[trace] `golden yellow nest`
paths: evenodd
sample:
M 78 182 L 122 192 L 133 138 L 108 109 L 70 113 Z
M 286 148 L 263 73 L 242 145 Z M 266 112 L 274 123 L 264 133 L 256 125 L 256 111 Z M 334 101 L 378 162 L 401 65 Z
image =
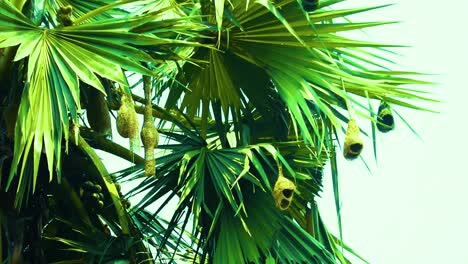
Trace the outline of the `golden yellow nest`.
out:
M 123 137 L 130 139 L 130 147 L 133 152 L 138 152 L 140 147 L 139 136 L 139 123 L 137 114 L 134 108 L 133 101 L 130 94 L 123 93 L 121 100 L 121 105 L 118 111 L 116 123 L 118 133 Z
M 152 120 L 148 120 L 144 122 L 141 132 L 141 140 L 145 149 L 145 176 L 154 176 L 156 172 L 155 170 L 156 162 L 155 164 L 154 150 L 158 143 L 159 139 L 159 135 L 157 129 L 154 124 Z
M 349 119 L 348 126 L 344 142 L 344 149 L 343 153 L 345 158 L 349 160 L 353 160 L 357 158 L 361 153 L 363 148 L 363 142 L 360 136 L 360 130 L 356 122 L 357 121 L 353 119 Z
M 133 101 L 129 95 L 123 93 L 121 100 L 121 105 L 118 111 L 116 123 L 118 133 L 125 138 L 130 138 L 138 129 L 138 120 L 137 115 L 134 109 Z
M 273 195 L 275 202 L 276 206 L 281 210 L 285 210 L 288 209 L 292 202 L 296 188 L 296 186 L 293 182 L 282 175 L 281 170 L 278 177 L 278 178 L 274 186 L 273 191 Z

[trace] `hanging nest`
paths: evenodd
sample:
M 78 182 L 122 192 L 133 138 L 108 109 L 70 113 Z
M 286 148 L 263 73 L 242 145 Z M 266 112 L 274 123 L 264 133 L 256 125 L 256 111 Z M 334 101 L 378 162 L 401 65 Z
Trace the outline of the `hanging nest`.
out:
M 137 114 L 134 108 L 134 104 L 130 94 L 126 94 L 124 91 L 121 98 L 121 105 L 118 111 L 116 123 L 118 133 L 125 138 L 129 138 L 130 142 L 130 149 L 135 152 L 138 152 L 140 147 L 139 136 L 139 123 Z
M 382 101 L 380 105 L 378 110 L 377 121 L 377 129 L 381 132 L 386 133 L 394 129 L 395 127 L 394 119 L 390 106 L 386 103 Z
M 291 204 L 294 196 L 294 192 L 296 189 L 296 185 L 290 180 L 283 176 L 282 169 L 283 168 L 279 167 L 279 173 L 278 178 L 273 189 L 273 198 L 274 196 L 276 206 L 281 210 L 287 210 Z
M 349 160 L 353 160 L 357 158 L 361 153 L 363 148 L 363 142 L 361 138 L 360 137 L 360 130 L 354 119 L 350 119 L 348 123 L 348 126 L 344 142 L 344 157 Z
M 150 105 L 146 105 L 145 108 L 145 120 L 141 132 L 141 140 L 143 144 L 145 151 L 145 176 L 154 176 L 156 172 L 155 166 L 156 166 L 154 154 L 154 150 L 158 143 L 159 139 L 159 135 L 156 127 L 153 122 L 152 117 L 148 117 L 151 113 L 152 109 Z
M 87 119 L 92 130 L 102 135 L 106 136 L 112 136 L 111 120 L 108 106 L 107 101 L 104 94 L 96 89 L 89 87 L 87 93 Z

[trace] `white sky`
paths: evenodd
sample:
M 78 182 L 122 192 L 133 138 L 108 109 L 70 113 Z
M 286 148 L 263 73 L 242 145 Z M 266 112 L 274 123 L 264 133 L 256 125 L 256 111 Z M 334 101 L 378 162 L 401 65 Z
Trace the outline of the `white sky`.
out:
M 344 241 L 373 264 L 468 264 L 466 255 L 468 243 L 465 239 L 468 235 L 468 168 L 468 144 L 466 138 L 468 134 L 468 108 L 465 104 L 468 93 L 465 79 L 468 75 L 468 22 L 468 2 L 460 0 L 434 1 L 411 0 L 403 1 L 393 0 L 398 5 L 350 17 L 354 21 L 376 21 L 389 20 L 403 22 L 366 30 L 366 35 L 358 34 L 361 39 L 379 42 L 409 45 L 413 47 L 398 49 L 401 56 L 392 58 L 399 64 L 393 69 L 415 71 L 436 74 L 425 79 L 440 83 L 438 85 L 425 87 L 444 103 L 430 106 L 442 113 L 434 114 L 403 110 L 399 111 L 413 126 L 425 141 L 420 140 L 397 118 L 396 131 L 378 135 L 378 166 L 374 162 L 371 142 L 368 140 L 363 154 L 372 168 L 373 176 L 368 172 L 362 162 L 338 160 L 343 205 L 342 210 Z M 337 235 L 337 228 L 330 172 L 325 174 L 323 198 L 319 202 L 321 212 L 327 226 Z M 391 3 L 391 0 L 349 0 L 340 5 L 348 7 L 363 7 Z M 117 161 L 112 171 L 129 166 L 126 162 Z M 366 123 L 361 126 L 366 129 L 370 125 Z
M 394 1 L 397 5 L 349 18 L 353 20 L 366 20 L 370 21 L 397 20 L 403 23 L 366 30 L 368 40 L 409 45 L 413 47 L 397 50 L 403 55 L 396 58 L 400 69 L 436 74 L 425 79 L 440 83 L 427 89 L 444 103 L 432 106 L 441 114 L 432 114 L 404 110 L 400 111 L 419 133 L 424 141 L 420 140 L 397 118 L 396 130 L 387 134 L 380 134 L 378 138 L 378 166 L 374 163 L 371 142 L 367 140 L 365 156 L 373 171 L 373 175 L 369 174 L 362 162 L 339 160 L 341 191 L 343 203 L 342 214 L 345 243 L 349 245 L 372 263 L 385 264 L 467 264 L 468 205 L 468 144 L 466 138 L 468 126 L 467 83 L 465 79 L 468 75 L 468 35 L 467 30 L 468 2 L 460 0 L 434 1 L 411 0 L 407 1 Z M 320 207 L 327 226 L 336 233 L 337 229 L 330 172 L 327 171 Z M 391 1 L 373 0 L 348 0 L 342 6 L 354 7 L 385 4 Z M 368 128 L 367 122 L 363 127 Z

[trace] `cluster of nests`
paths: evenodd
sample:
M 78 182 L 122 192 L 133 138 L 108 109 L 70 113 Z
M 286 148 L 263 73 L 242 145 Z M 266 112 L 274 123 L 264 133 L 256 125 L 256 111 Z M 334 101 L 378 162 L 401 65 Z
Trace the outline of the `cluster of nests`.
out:
M 155 175 L 155 169 L 154 148 L 157 146 L 159 137 L 157 129 L 154 124 L 152 118 L 152 109 L 150 105 L 145 105 L 145 120 L 140 134 L 139 131 L 139 124 L 133 101 L 130 94 L 121 91 L 121 104 L 119 108 L 116 123 L 118 132 L 121 136 L 130 140 L 130 149 L 136 152 L 139 148 L 139 133 L 145 150 L 145 176 Z M 97 132 L 107 135 L 111 134 L 109 110 L 107 104 L 103 95 L 98 91 L 91 89 L 89 98 L 87 116 L 90 126 Z M 273 190 L 273 194 L 276 205 L 280 210 L 284 210 L 288 209 L 292 202 L 296 186 L 292 181 L 284 177 L 280 168 L 278 177 Z M 361 154 L 363 147 L 363 142 L 360 136 L 360 130 L 355 119 L 350 119 L 345 137 L 343 154 L 346 159 L 350 160 L 354 160 Z M 104 204 L 100 186 L 88 181 L 83 184 L 80 190 L 80 195 L 85 203 L 95 210 L 101 210 Z M 385 102 L 381 102 L 378 112 L 377 121 L 377 126 L 378 130 L 385 133 L 394 129 L 394 120 L 390 107 Z M 72 6 L 61 7 L 58 11 L 58 20 L 65 26 L 73 25 L 71 18 L 72 10 Z M 302 0 L 302 6 L 306 12 L 311 12 L 319 8 L 320 4 L 318 0 Z
M 155 161 L 154 152 L 159 140 L 159 135 L 152 116 L 152 104 L 145 105 L 144 122 L 140 132 L 138 116 L 135 110 L 134 102 L 130 93 L 125 92 L 121 89 L 117 89 L 116 93 L 120 96 L 120 103 L 117 107 L 113 106 L 112 108 L 117 110 L 117 115 L 116 122 L 117 132 L 124 138 L 128 138 L 130 143 L 130 150 L 138 153 L 140 150 L 140 138 L 145 150 L 145 176 L 151 176 L 155 175 Z M 96 89 L 89 86 L 85 93 L 86 99 L 86 116 L 91 129 L 99 134 L 107 137 L 112 135 L 110 112 L 109 106 L 104 94 Z
M 343 154 L 345 158 L 349 160 L 353 160 L 359 157 L 363 149 L 363 142 L 360 136 L 360 129 L 355 119 L 350 119 L 348 123 L 348 127 L 346 133 L 344 144 Z M 395 128 L 394 118 L 390 106 L 386 102 L 382 101 L 378 109 L 376 126 L 379 131 L 383 133 L 387 133 Z
M 277 207 L 281 210 L 287 210 L 290 206 L 292 202 L 296 188 L 296 185 L 290 180 L 283 175 L 281 167 L 279 167 L 279 171 L 278 178 L 273 189 L 273 196 Z M 360 130 L 355 119 L 349 119 L 348 126 L 344 142 L 344 147 L 343 154 L 346 159 L 350 160 L 354 160 L 361 154 L 363 147 L 363 142 L 360 136 Z M 395 128 L 394 118 L 390 106 L 386 103 L 382 101 L 380 104 L 377 115 L 377 122 L 376 126 L 379 131 L 383 133 L 387 133 Z
M 159 136 L 156 128 L 153 123 L 152 118 L 146 118 L 148 116 L 152 116 L 152 110 L 151 106 L 145 106 L 145 120 L 140 134 L 138 120 L 133 101 L 130 94 L 122 93 L 121 104 L 118 110 L 117 121 L 117 129 L 120 135 L 125 138 L 129 138 L 131 149 L 135 147 L 139 149 L 139 133 L 145 148 L 145 176 L 155 175 L 155 168 L 154 149 L 157 145 Z M 346 159 L 353 160 L 360 156 L 363 149 L 363 141 L 360 136 L 360 129 L 355 119 L 350 119 L 348 125 L 344 142 L 343 154 Z M 273 190 L 273 195 L 276 205 L 280 210 L 284 210 L 288 209 L 292 202 L 296 188 L 295 183 L 283 176 L 281 169 Z M 384 133 L 388 132 L 394 129 L 395 125 L 394 120 L 390 106 L 386 103 L 382 101 L 378 110 L 376 126 L 378 130 Z M 91 203 L 95 206 L 100 207 L 102 202 L 98 198 L 97 192 L 93 192 L 86 201 Z M 92 117 L 88 115 L 91 126 L 93 127 Z M 88 189 L 92 191 L 90 186 Z
M 145 104 L 144 121 L 140 134 L 139 131 L 139 124 L 133 101 L 131 95 L 123 92 L 121 99 L 121 105 L 118 112 L 116 123 L 118 133 L 125 138 L 129 138 L 130 142 L 130 149 L 133 151 L 138 151 L 140 147 L 139 135 L 145 151 L 145 176 L 154 176 L 156 172 L 155 169 L 156 165 L 155 163 L 154 150 L 158 144 L 159 138 L 158 130 L 154 124 L 152 113 L 153 110 L 151 104 Z
M 157 145 L 159 136 L 157 129 L 154 124 L 152 116 L 152 106 L 147 104 L 145 107 L 145 120 L 140 134 L 139 131 L 139 124 L 137 115 L 135 111 L 133 101 L 131 95 L 118 88 L 121 98 L 121 104 L 118 110 L 117 123 L 117 130 L 120 135 L 125 138 L 129 138 L 130 142 L 130 149 L 133 151 L 138 151 L 140 147 L 140 143 L 139 136 L 141 136 L 141 140 L 145 149 L 145 175 L 150 176 L 155 174 L 155 170 L 154 149 Z M 91 88 L 87 91 L 88 97 L 88 106 L 87 117 L 91 127 L 94 131 L 107 136 L 111 135 L 111 123 L 109 113 L 109 109 L 105 98 L 103 94 L 95 89 Z M 57 11 L 57 20 L 63 26 L 73 26 L 72 16 L 73 8 L 70 4 L 66 6 L 60 7 Z

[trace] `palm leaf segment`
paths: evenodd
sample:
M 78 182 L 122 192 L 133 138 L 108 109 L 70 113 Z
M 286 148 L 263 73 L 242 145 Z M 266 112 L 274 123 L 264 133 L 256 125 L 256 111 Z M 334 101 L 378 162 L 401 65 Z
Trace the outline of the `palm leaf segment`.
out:
M 18 189 L 19 199 L 23 196 L 26 186 L 34 191 L 40 156 L 43 151 L 46 155 L 51 179 L 55 160 L 56 173 L 60 176 L 60 163 L 62 136 L 68 141 L 70 127 L 78 128 L 80 111 L 80 96 L 79 81 L 83 82 L 105 93 L 99 77 L 106 78 L 124 87 L 129 87 L 123 70 L 136 72 L 147 75 L 158 75 L 157 71 L 150 71 L 141 63 L 150 63 L 156 67 L 163 59 L 170 59 L 174 57 L 172 47 L 191 44 L 183 40 L 185 28 L 195 32 L 198 26 L 179 23 L 175 20 L 170 23 L 158 21 L 163 12 L 146 12 L 142 15 L 93 20 L 93 15 L 98 15 L 119 5 L 113 3 L 85 16 L 81 17 L 82 22 L 68 27 L 45 28 L 37 26 L 20 12 L 8 1 L 0 1 L 0 30 L 0 48 L 18 46 L 14 61 L 21 61 L 27 57 L 27 77 L 22 96 L 15 135 L 15 155 L 9 182 L 11 183 L 16 172 L 16 167 L 20 164 Z M 32 171 L 25 170 L 28 161 L 33 161 L 34 166 Z M 177 29 L 177 33 L 170 33 L 166 28 L 174 25 Z M 145 2 L 138 1 L 143 7 Z M 121 3 L 129 3 L 134 1 L 124 1 Z

